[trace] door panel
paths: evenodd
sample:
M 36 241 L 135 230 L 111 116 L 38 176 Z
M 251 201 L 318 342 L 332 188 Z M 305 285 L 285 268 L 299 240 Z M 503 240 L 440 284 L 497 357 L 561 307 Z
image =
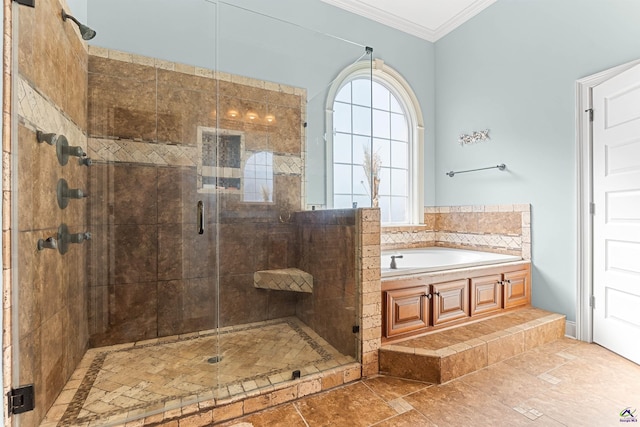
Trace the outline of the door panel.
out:
M 640 223 L 640 212 L 637 211 L 637 206 L 640 205 L 640 191 L 619 191 L 617 192 L 610 192 L 606 194 L 606 204 L 607 208 L 606 215 L 606 219 L 607 223 L 611 223 L 615 222 L 619 223 L 626 222 L 633 222 Z
M 593 264 L 594 268 L 593 281 L 595 302 L 593 333 L 594 341 L 636 362 L 640 362 L 640 346 L 636 345 L 640 337 L 640 256 L 640 66 L 636 66 L 594 88 L 593 93 L 594 120 L 593 125 L 593 199 L 596 206 L 594 218 Z
M 448 322 L 464 318 L 469 317 L 468 279 L 454 281 L 441 283 L 432 285 L 432 292 L 434 301 L 433 306 L 433 325 L 439 325 Z
M 522 305 L 528 305 L 530 302 L 530 277 L 529 270 L 523 270 L 504 274 L 504 295 L 503 293 L 504 301 L 504 308 L 510 308 Z
M 470 300 L 471 304 L 470 313 L 471 316 L 498 311 L 502 309 L 502 286 L 500 285 L 502 277 L 501 275 L 491 275 L 471 279 L 471 293 Z
M 427 287 L 415 287 L 414 288 L 395 290 L 386 292 L 386 332 L 385 336 L 390 337 L 412 331 L 415 331 L 429 326 L 430 302 L 427 296 Z

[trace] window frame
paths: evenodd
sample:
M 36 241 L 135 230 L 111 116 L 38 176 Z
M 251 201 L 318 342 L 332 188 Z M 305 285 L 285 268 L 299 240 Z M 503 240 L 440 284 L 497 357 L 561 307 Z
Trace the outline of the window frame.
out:
M 333 82 L 329 89 L 326 105 L 326 190 L 326 202 L 329 209 L 334 208 L 333 179 L 334 160 L 333 155 L 334 131 L 333 119 L 335 99 L 341 88 L 353 80 L 365 78 L 377 82 L 387 88 L 397 99 L 405 111 L 405 116 L 408 122 L 409 140 L 409 202 L 408 223 L 382 223 L 382 225 L 408 225 L 424 223 L 424 125 L 422 112 L 418 100 L 408 82 L 395 70 L 387 65 L 379 58 L 372 61 L 359 61 L 344 69 Z

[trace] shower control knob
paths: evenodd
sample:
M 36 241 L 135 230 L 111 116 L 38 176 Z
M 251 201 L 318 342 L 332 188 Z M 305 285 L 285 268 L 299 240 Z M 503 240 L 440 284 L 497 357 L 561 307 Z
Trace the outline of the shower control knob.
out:
M 51 237 L 50 237 L 46 239 L 39 239 L 37 243 L 37 247 L 38 251 L 40 251 L 46 249 L 57 249 L 57 242 L 55 238 Z
M 70 146 L 67 139 L 64 135 L 59 135 L 57 140 L 56 147 L 56 154 L 60 165 L 64 166 L 68 163 L 69 157 L 77 157 L 82 158 L 87 156 L 83 149 L 79 146 Z
M 69 188 L 67 181 L 64 179 L 59 179 L 57 186 L 57 199 L 60 209 L 63 209 L 67 207 L 70 199 L 81 199 L 88 196 L 80 189 L 75 189 Z
M 78 159 L 79 166 L 80 165 L 87 166 L 91 166 L 93 163 L 91 159 L 85 155 Z
M 57 239 L 58 243 L 57 248 L 60 254 L 64 255 L 69 249 L 70 244 L 81 244 L 86 240 L 90 240 L 92 236 L 90 232 L 70 233 L 67 225 L 63 223 L 59 226 L 58 230 Z
M 39 144 L 40 143 L 45 142 L 50 145 L 56 145 L 56 143 L 58 139 L 58 135 L 54 133 L 45 133 L 41 131 L 37 131 L 36 133 L 36 137 Z
M 70 243 L 81 243 L 86 240 L 90 240 L 91 238 L 91 233 L 86 232 L 84 233 L 67 234 L 66 240 Z

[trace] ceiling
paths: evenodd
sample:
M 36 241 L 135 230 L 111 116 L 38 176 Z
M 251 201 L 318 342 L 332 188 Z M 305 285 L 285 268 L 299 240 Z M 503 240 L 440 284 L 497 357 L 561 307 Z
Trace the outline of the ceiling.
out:
M 413 35 L 429 41 L 434 42 L 465 22 L 495 2 L 497 0 L 321 0 L 327 3 Z

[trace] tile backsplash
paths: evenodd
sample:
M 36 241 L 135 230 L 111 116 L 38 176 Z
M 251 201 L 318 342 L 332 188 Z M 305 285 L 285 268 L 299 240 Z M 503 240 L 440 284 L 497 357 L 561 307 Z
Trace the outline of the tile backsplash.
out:
M 424 224 L 420 225 L 382 227 L 381 244 L 383 250 L 400 249 L 419 247 L 436 246 L 471 249 L 522 256 L 523 259 L 531 259 L 531 239 L 530 204 L 510 204 L 508 205 L 479 205 L 457 206 L 425 207 L 424 216 Z

